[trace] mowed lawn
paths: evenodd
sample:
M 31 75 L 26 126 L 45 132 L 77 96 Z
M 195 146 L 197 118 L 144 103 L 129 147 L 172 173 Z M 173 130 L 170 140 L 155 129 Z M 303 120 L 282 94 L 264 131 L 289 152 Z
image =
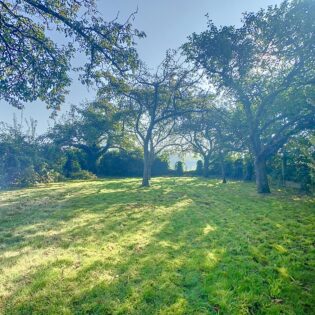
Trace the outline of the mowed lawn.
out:
M 154 178 L 150 188 L 139 188 L 140 179 L 117 179 L 59 183 L 40 186 L 35 188 L 0 192 L 0 314 L 235 314 L 315 314 L 314 270 L 315 264 L 314 242 L 315 198 L 275 190 L 270 196 L 258 196 L 252 183 L 230 182 L 225 185 L 216 180 L 205 180 L 194 178 Z

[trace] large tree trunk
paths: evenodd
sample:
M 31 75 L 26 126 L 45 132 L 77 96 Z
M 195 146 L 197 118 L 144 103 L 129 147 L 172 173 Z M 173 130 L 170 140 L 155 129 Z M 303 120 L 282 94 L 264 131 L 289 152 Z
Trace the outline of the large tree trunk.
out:
M 152 145 L 152 142 L 150 141 L 149 159 L 148 173 L 148 177 L 150 181 L 151 179 L 152 167 L 154 160 L 154 149 Z
M 260 156 L 259 154 L 262 148 L 260 136 L 259 127 L 257 121 L 254 117 L 251 106 L 250 101 L 245 95 L 242 100 L 244 109 L 246 115 L 249 128 L 249 135 L 251 150 L 253 155 L 255 159 L 254 164 L 256 184 L 256 188 L 258 193 L 270 193 L 270 190 L 268 182 L 266 164 L 266 159 L 264 156 Z
M 144 143 L 144 160 L 143 171 L 142 186 L 147 187 L 151 186 L 150 185 L 149 181 L 150 171 L 150 155 L 148 147 L 148 143 Z
M 150 161 L 148 169 L 148 179 L 151 180 L 151 178 L 152 174 L 151 176 L 152 170 L 152 166 L 151 161 Z
M 256 182 L 257 192 L 260 193 L 270 193 L 270 190 L 267 175 L 266 163 L 266 159 L 264 158 L 257 158 L 256 156 L 255 161 L 255 170 Z

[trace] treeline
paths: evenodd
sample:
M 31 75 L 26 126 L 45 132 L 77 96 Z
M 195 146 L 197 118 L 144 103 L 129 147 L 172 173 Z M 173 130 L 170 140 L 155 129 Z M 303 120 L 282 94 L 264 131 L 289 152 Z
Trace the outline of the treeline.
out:
M 278 153 L 267 163 L 267 173 L 269 178 L 275 186 L 282 187 L 286 186 L 295 188 L 303 192 L 307 192 L 314 191 L 315 185 L 315 166 L 314 168 L 315 154 L 314 146 L 315 140 L 315 136 L 310 139 L 306 138 L 292 141 L 287 144 L 286 149 Z M 255 180 L 254 161 L 252 157 L 245 157 L 241 158 L 236 155 L 225 158 L 224 162 L 225 168 L 224 177 L 222 177 L 222 169 L 219 160 L 215 160 L 210 163 L 207 171 L 205 170 L 203 161 L 198 159 L 196 170 L 188 173 L 191 175 L 196 175 L 206 177 L 211 177 L 220 178 L 224 181 L 229 179 L 234 180 L 238 180 L 251 181 Z
M 143 173 L 143 155 L 140 148 L 108 151 L 100 158 L 96 165 L 92 164 L 88 155 L 82 150 L 69 146 L 60 146 L 48 140 L 47 135 L 36 136 L 36 122 L 32 120 L 28 123 L 25 131 L 15 118 L 13 126 L 3 124 L 0 133 L 0 188 L 19 187 L 25 187 L 40 183 L 45 183 L 70 179 L 93 179 L 97 177 L 141 177 Z M 315 176 L 315 170 L 314 166 L 315 154 L 314 147 L 315 137 L 301 139 L 297 138 L 292 139 L 281 152 L 268 162 L 267 167 L 268 177 L 278 186 L 290 186 L 297 187 L 304 192 L 308 192 L 314 190 Z M 175 165 L 175 169 L 170 169 L 168 155 L 166 154 L 155 158 L 152 165 L 152 176 L 199 176 L 209 178 L 221 178 L 225 182 L 229 180 L 236 180 L 253 181 L 255 177 L 253 157 L 247 156 L 241 157 L 238 152 L 224 158 L 224 170 L 223 174 L 220 157 L 214 154 L 206 169 L 203 160 L 197 161 L 195 170 L 184 172 L 184 162 L 178 161 Z
M 98 177 L 141 177 L 143 170 L 143 156 L 141 150 L 137 149 L 131 150 L 115 150 L 106 152 L 99 160 L 96 167 L 91 163 L 88 155 L 80 149 L 68 146 L 63 147 L 49 141 L 47 137 L 43 135 L 39 136 L 35 135 L 36 126 L 36 122 L 31 120 L 26 131 L 15 119 L 13 126 L 2 124 L 0 134 L 0 188 L 21 187 L 25 187 L 40 183 L 44 183 L 67 180 L 68 179 L 92 179 Z M 168 156 L 155 157 L 152 166 L 152 176 L 170 175 L 172 172 L 169 168 Z

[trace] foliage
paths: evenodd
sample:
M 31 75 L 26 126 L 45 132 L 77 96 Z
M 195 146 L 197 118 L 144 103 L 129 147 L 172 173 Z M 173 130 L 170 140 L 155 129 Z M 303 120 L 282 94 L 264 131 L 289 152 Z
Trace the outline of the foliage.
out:
M 178 59 L 177 53 L 168 51 L 165 58 L 155 71 L 149 71 L 143 63 L 134 74 L 127 77 L 121 78 L 113 77 L 109 84 L 105 84 L 99 91 L 99 95 L 108 95 L 109 98 L 116 98 L 119 106 L 123 109 L 126 114 L 126 124 L 136 136 L 139 144 L 143 147 L 143 176 L 142 185 L 148 187 L 151 174 L 151 169 L 154 158 L 166 148 L 176 144 L 176 142 L 173 138 L 177 119 L 185 113 L 196 110 L 197 105 L 201 106 L 200 98 L 193 97 L 198 91 L 196 83 L 199 81 L 199 77 L 194 70 L 182 64 Z
M 183 146 L 185 151 L 192 151 L 200 155 L 203 159 L 203 176 L 208 178 L 210 169 L 210 164 L 219 161 L 221 170 L 220 174 L 224 182 L 226 179 L 226 166 L 224 162 L 228 154 L 234 151 L 238 151 L 242 149 L 242 142 L 237 137 L 238 133 L 238 129 L 235 125 L 235 122 L 238 118 L 233 109 L 227 110 L 225 107 L 215 104 L 218 100 L 212 97 L 208 100 L 209 104 L 203 110 L 184 114 L 182 118 L 177 132 L 183 141 Z
M 126 151 L 115 151 L 109 152 L 103 156 L 100 162 L 99 167 L 98 174 L 101 176 L 113 176 L 128 177 L 128 176 L 135 177 L 133 176 L 141 177 L 143 170 L 143 162 L 142 153 L 138 151 Z M 152 175 L 155 176 L 167 175 L 169 173 L 168 160 L 164 157 L 155 157 L 152 166 Z
M 68 151 L 67 154 L 67 159 L 63 167 L 63 172 L 67 178 L 68 177 L 71 178 L 73 173 L 77 173 L 81 171 L 81 167 L 77 158 L 74 152 L 70 151 Z
M 28 130 L 23 131 L 22 123 L 18 123 L 15 118 L 12 125 L 1 124 L 0 137 L 0 188 L 13 187 L 21 187 L 30 186 L 40 182 L 48 182 L 60 179 L 58 171 L 54 171 L 41 154 L 41 144 L 39 140 L 35 135 L 36 125 L 36 121 L 32 120 L 28 123 Z
M 193 34 L 183 48 L 187 57 L 204 70 L 211 81 L 217 88 L 229 94 L 234 100 L 235 106 L 242 110 L 247 134 L 248 146 L 255 160 L 256 179 L 258 192 L 265 193 L 269 192 L 266 170 L 266 160 L 273 156 L 288 140 L 292 135 L 297 134 L 302 130 L 315 128 L 315 108 L 313 104 L 315 76 L 315 48 L 314 44 L 315 24 L 315 2 L 310 0 L 300 1 L 285 1 L 279 6 L 269 7 L 256 13 L 248 13 L 244 15 L 243 26 L 239 28 L 223 26 L 218 28 L 209 20 L 208 29 L 200 34 Z
M 233 178 L 239 180 L 244 178 L 243 163 L 243 159 L 238 158 L 238 159 L 235 160 L 233 164 Z
M 253 162 L 251 158 L 247 156 L 246 158 L 245 156 L 245 160 L 244 162 L 245 166 L 244 175 L 244 179 L 245 181 L 249 181 L 253 180 L 254 176 L 254 167 Z
M 175 172 L 176 176 L 182 176 L 184 173 L 184 163 L 181 161 L 177 161 L 175 164 Z
M 89 171 L 97 175 L 98 164 L 102 156 L 111 148 L 118 148 L 123 145 L 126 145 L 126 141 L 123 136 L 122 125 L 120 121 L 120 115 L 113 105 L 104 99 L 97 99 L 96 101 L 85 104 L 81 106 L 72 106 L 71 111 L 53 126 L 45 136 L 62 149 L 67 148 L 75 148 L 80 150 L 84 153 L 87 160 L 86 166 Z
M 110 119 L 92 111 L 88 108 L 89 113 L 82 109 L 83 118 L 70 120 L 56 125 L 47 135 L 39 136 L 35 135 L 36 121 L 32 122 L 31 129 L 24 131 L 23 125 L 15 120 L 13 126 L 3 124 L 0 136 L 0 188 L 8 187 L 31 186 L 39 183 L 57 181 L 67 179 L 94 179 L 96 174 L 100 176 L 141 176 L 143 167 L 142 153 L 129 145 L 128 141 L 122 140 L 119 144 L 124 144 L 128 150 L 123 149 L 119 150 L 109 151 L 109 146 L 114 147 L 112 140 L 117 133 L 113 127 L 108 127 L 105 123 Z M 156 156 L 152 164 L 152 176 L 169 175 L 168 155 Z M 105 142 L 108 148 L 104 149 L 101 145 Z M 92 145 L 99 141 L 100 145 Z M 109 134 L 111 138 L 106 139 Z
M 170 173 L 169 166 L 169 158 L 167 154 L 162 155 L 156 156 L 152 164 L 152 176 L 158 176 L 167 175 Z
M 125 179 L 56 183 L 29 189 L 0 192 L 0 269 L 0 314 L 9 314 L 175 314 L 311 314 L 314 307 L 314 290 L 312 262 L 315 258 L 312 244 L 314 240 L 314 198 L 297 196 L 284 191 L 275 191 L 273 195 L 263 197 L 256 194 L 254 185 L 250 183 L 232 182 L 222 185 L 216 180 L 205 180 L 198 178 L 171 178 L 153 178 L 151 189 L 139 187 L 139 179 Z
M 123 152 L 113 151 L 103 156 L 100 162 L 99 167 L 99 176 L 119 176 L 123 177 L 132 176 L 142 176 L 142 171 L 143 165 L 141 153 L 139 151 L 129 152 L 121 151 Z
M 173 152 L 188 151 L 198 154 L 202 159 L 203 165 L 198 165 L 197 174 L 220 176 L 225 184 L 227 178 L 251 180 L 255 178 L 258 192 L 269 193 L 268 176 L 284 183 L 290 179 L 299 182 L 305 191 L 310 190 L 314 184 L 314 179 L 315 71 L 314 31 L 315 1 L 303 0 L 284 1 L 280 6 L 272 6 L 254 13 L 245 13 L 242 27 L 224 26 L 218 27 L 209 21 L 207 30 L 198 34 L 193 34 L 180 52 L 168 50 L 161 64 L 153 71 L 137 60 L 133 39 L 145 35 L 131 28 L 130 20 L 121 26 L 117 21 L 105 22 L 97 12 L 94 0 L 65 1 L 0 0 L 0 96 L 17 106 L 39 98 L 57 110 L 64 97 L 72 55 L 82 51 L 88 58 L 81 79 L 86 83 L 96 78 L 98 90 L 95 101 L 75 106 L 44 135 L 39 137 L 12 130 L 7 126 L 0 139 L 0 168 L 1 186 L 26 186 L 63 177 L 90 178 L 94 175 L 109 176 L 142 176 L 142 186 L 149 186 L 151 176 L 168 174 L 168 155 Z M 56 31 L 67 37 L 63 45 L 56 45 L 49 35 Z
M 309 192 L 314 186 L 314 175 L 315 177 L 314 168 L 315 154 L 314 145 L 312 142 L 314 136 L 310 133 L 304 133 L 303 135 L 297 136 L 291 139 L 281 152 L 272 159 L 269 164 L 269 168 L 270 174 L 274 180 L 278 182 L 278 184 L 285 186 L 287 182 L 291 182 L 300 183 L 302 191 Z
M 92 173 L 88 171 L 84 170 L 78 170 L 78 171 L 71 173 L 70 176 L 71 179 L 80 180 L 89 180 L 96 179 L 96 176 Z
M 87 83 L 92 71 L 100 66 L 104 69 L 123 72 L 135 67 L 137 63 L 137 55 L 133 46 L 135 37 L 143 37 L 144 33 L 132 29 L 129 19 L 125 24 L 120 24 L 116 20 L 105 22 L 96 9 L 96 2 L 92 0 L 65 0 L 59 1 L 55 0 L 49 1 L 27 0 L 0 0 L 0 97 L 17 107 L 22 107 L 25 102 L 40 99 L 53 109 L 59 109 L 66 93 L 66 87 L 70 84 L 69 71 L 71 67 L 70 60 L 78 50 L 86 56 L 87 62 L 84 68 L 84 79 Z M 62 33 L 64 37 L 63 44 L 57 44 L 49 35 L 52 31 Z
M 200 176 L 203 174 L 203 164 L 202 160 L 198 160 L 196 164 L 196 173 L 199 177 Z

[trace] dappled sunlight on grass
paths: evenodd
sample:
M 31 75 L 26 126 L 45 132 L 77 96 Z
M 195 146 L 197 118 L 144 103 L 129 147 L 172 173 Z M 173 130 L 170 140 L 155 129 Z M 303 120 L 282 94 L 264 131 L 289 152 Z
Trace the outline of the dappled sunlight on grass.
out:
M 208 223 L 204 229 L 203 228 L 203 233 L 206 235 L 210 233 L 211 232 L 215 231 L 216 229 L 217 228 L 210 225 Z
M 280 275 L 286 278 L 290 277 L 289 276 L 288 271 L 286 267 L 281 267 L 277 268 L 277 269 Z
M 310 197 L 298 197 L 282 191 L 266 197 L 257 196 L 254 185 L 236 182 L 222 184 L 217 180 L 207 180 L 195 178 L 153 178 L 151 188 L 141 188 L 139 179 L 117 179 L 60 183 L 44 185 L 35 188 L 0 192 L 0 313 L 9 314 L 243 314 L 308 314 L 313 306 L 311 277 L 313 270 L 314 253 L 312 249 L 314 240 L 314 200 Z

